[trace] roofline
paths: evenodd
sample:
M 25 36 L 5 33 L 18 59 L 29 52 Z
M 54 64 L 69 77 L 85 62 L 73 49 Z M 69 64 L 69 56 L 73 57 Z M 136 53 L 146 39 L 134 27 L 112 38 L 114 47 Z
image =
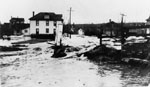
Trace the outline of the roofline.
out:
M 55 20 L 45 19 L 39 19 L 41 20 L 37 19 L 39 20 L 33 19 L 28 19 L 31 21 L 65 21 L 63 19 L 59 20 Z
M 37 16 L 39 14 L 50 14 L 58 16 L 61 16 L 61 19 L 58 19 L 58 20 L 63 21 L 62 17 L 62 14 L 56 14 L 53 12 L 40 12 L 38 13 L 28 19 L 31 20 L 49 20 L 56 21 L 54 20 L 56 19 L 33 19 L 33 17 Z M 56 20 L 57 21 L 57 18 Z

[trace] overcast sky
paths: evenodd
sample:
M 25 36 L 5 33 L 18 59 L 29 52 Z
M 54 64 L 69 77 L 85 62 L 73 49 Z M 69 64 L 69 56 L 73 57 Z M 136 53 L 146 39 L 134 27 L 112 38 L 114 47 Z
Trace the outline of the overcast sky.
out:
M 59 14 L 63 14 L 63 17 L 66 23 L 67 23 L 69 16 L 69 7 L 73 7 L 71 8 L 75 11 L 72 12 L 72 22 L 77 23 L 101 23 L 108 22 L 110 18 L 111 19 L 116 22 L 120 22 L 121 17 L 120 14 L 123 13 L 127 15 L 125 18 L 125 21 L 128 22 L 145 22 L 145 21 L 150 15 L 150 0 L 0 0 L 0 20 L 2 23 L 7 22 L 10 20 L 11 16 L 16 17 L 21 17 L 25 18 L 25 21 L 28 22 L 30 21 L 28 20 L 32 15 L 32 13 L 34 10 L 36 15 L 39 12 L 54 12 Z

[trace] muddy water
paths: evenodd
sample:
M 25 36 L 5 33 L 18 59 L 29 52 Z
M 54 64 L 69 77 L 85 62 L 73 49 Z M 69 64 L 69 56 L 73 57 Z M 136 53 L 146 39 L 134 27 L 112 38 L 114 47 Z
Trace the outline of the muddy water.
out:
M 101 86 L 99 87 L 148 87 L 148 86 L 150 82 L 150 69 L 145 67 L 138 67 L 130 66 L 119 64 L 114 64 L 94 63 L 94 64 L 98 66 L 98 70 L 97 71 L 99 75 L 101 78 L 100 77 L 101 81 Z
M 2 80 L 2 87 L 148 87 L 148 85 L 150 81 L 150 77 L 149 68 L 147 68 L 141 67 L 143 68 L 127 66 L 127 65 L 116 64 L 98 63 L 92 62 L 86 59 L 75 58 L 65 59 L 59 59 L 49 58 L 45 56 L 41 55 L 40 57 L 33 57 L 29 59 L 26 60 L 26 62 L 22 61 L 22 58 L 15 62 L 11 65 L 6 67 L 1 68 L 1 73 L 0 77 Z

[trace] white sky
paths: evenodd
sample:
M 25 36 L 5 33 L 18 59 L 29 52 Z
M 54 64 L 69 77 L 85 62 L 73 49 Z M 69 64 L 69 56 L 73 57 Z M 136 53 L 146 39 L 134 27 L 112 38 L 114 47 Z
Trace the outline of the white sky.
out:
M 59 14 L 63 14 L 63 19 L 64 17 L 65 22 L 67 22 L 69 17 L 69 13 L 68 11 L 70 6 L 74 10 L 72 13 L 72 22 L 77 23 L 101 23 L 108 22 L 109 19 L 111 19 L 116 22 L 120 22 L 121 17 L 119 13 L 123 13 L 127 15 L 125 18 L 125 21 L 128 22 L 145 22 L 145 20 L 149 17 L 150 13 L 150 0 L 0 0 L 0 20 L 2 23 L 7 22 L 10 20 L 11 16 L 16 17 L 21 17 L 25 18 L 25 21 L 28 22 L 30 21 L 28 20 L 32 15 L 32 11 L 35 11 L 35 15 L 36 14 L 39 12 L 54 12 Z

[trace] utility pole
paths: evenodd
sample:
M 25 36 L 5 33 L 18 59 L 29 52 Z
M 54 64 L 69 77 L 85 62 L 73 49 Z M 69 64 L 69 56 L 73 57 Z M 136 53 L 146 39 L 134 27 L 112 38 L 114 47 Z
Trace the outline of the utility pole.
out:
M 72 34 L 71 27 L 72 29 L 71 20 L 71 15 L 73 14 L 71 14 L 73 10 L 72 11 L 72 7 L 70 7 L 69 12 L 69 24 L 68 22 L 70 30 L 69 32 L 70 34 L 70 39 L 71 37 L 71 32 Z
M 123 45 L 125 42 L 125 33 L 123 25 L 124 20 L 124 16 L 127 16 L 124 14 L 120 14 L 121 16 L 121 44 Z
M 2 33 L 1 22 L 0 23 L 0 38 L 2 38 Z
M 103 31 L 103 27 L 100 31 L 100 37 L 99 35 L 100 41 L 100 46 L 102 46 L 102 41 L 103 35 L 102 37 Z
M 73 14 L 71 14 L 73 10 L 72 11 L 72 7 L 70 7 L 69 12 L 69 24 L 71 24 L 71 15 Z

